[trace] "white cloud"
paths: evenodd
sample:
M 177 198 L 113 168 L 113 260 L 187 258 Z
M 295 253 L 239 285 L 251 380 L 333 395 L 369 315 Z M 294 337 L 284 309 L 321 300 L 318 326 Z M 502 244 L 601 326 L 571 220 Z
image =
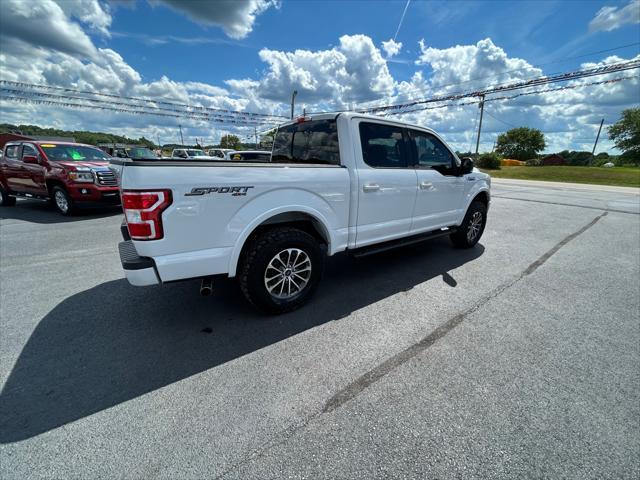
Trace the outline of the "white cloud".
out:
M 640 0 L 632 0 L 625 6 L 621 8 L 613 6 L 604 6 L 599 10 L 589 24 L 589 29 L 591 32 L 602 31 L 611 31 L 628 24 L 635 24 L 640 23 Z
M 110 27 L 112 20 L 108 7 L 96 0 L 55 0 L 68 17 L 74 17 L 104 35 L 109 36 L 108 28 Z
M 163 0 L 147 0 L 153 5 L 164 5 L 187 16 L 192 21 L 205 25 L 213 25 L 221 27 L 230 38 L 240 39 L 246 37 L 252 30 L 257 16 L 272 6 L 279 7 L 279 0 L 219 0 L 214 2 L 209 1 Z
M 298 101 L 306 104 L 323 103 L 333 103 L 336 107 L 393 95 L 394 81 L 380 52 L 369 37 L 364 35 L 345 35 L 340 38 L 339 45 L 331 49 L 318 51 L 298 50 L 287 52 L 265 49 L 259 52 L 261 60 L 268 64 L 268 69 L 260 80 L 254 81 L 250 79 L 227 81 L 227 84 L 240 94 L 246 95 L 251 92 L 258 97 L 274 101 L 287 102 L 293 90 L 298 90 Z
M 491 96 L 487 96 L 480 151 L 490 151 L 498 134 L 516 126 L 527 126 L 541 129 L 547 138 L 547 152 L 585 148 L 586 143 L 592 146 L 601 119 L 605 117 L 605 125 L 616 121 L 622 109 L 632 106 L 640 101 L 638 78 L 620 82 L 521 97 L 505 101 L 490 101 Z M 522 59 L 512 58 L 487 38 L 475 45 L 457 46 L 444 49 L 427 48 L 422 42 L 418 64 L 430 67 L 431 75 L 425 78 L 423 72 L 416 72 L 410 81 L 398 82 L 394 98 L 383 103 L 400 103 L 412 99 L 427 98 L 445 93 L 472 91 L 476 88 L 541 76 L 543 72 Z M 475 136 L 477 131 L 478 105 L 468 105 L 420 111 L 398 117 L 416 124 L 428 126 L 442 133 L 447 141 L 460 151 L 475 150 Z M 619 77 L 625 74 L 611 74 L 606 76 L 593 77 L 569 82 L 570 87 Z M 614 56 L 597 63 L 586 63 L 582 65 L 584 69 L 626 60 Z M 600 141 L 598 151 L 604 151 L 612 146 L 605 135 Z M 563 84 L 556 84 L 546 88 L 555 88 Z
M 11 52 L 21 48 L 20 44 L 27 44 L 32 46 L 84 57 L 95 57 L 97 51 L 92 41 L 79 24 L 72 21 L 59 4 L 51 0 L 41 0 L 37 2 L 27 2 L 20 0 L 2 0 L 2 15 L 0 15 L 0 45 L 3 52 Z
M 438 49 L 426 46 L 424 39 L 419 42 L 421 53 L 416 65 L 429 65 L 433 72 L 430 83 L 432 87 L 446 90 L 466 90 L 471 89 L 475 86 L 482 86 L 536 77 L 542 75 L 542 70 L 531 65 L 523 59 L 509 57 L 503 49 L 495 45 L 490 38 L 478 41 L 476 45 L 459 45 L 444 49 Z
M 402 47 L 402 42 L 397 42 L 392 39 L 387 40 L 389 41 L 383 41 L 382 44 L 383 48 L 387 54 L 386 57 L 388 59 L 398 54 Z

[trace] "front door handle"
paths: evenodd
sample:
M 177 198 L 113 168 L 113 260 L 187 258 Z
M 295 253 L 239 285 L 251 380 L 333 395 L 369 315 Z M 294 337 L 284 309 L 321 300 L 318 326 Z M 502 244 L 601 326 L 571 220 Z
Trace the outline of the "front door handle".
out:
M 380 185 L 376 183 L 368 183 L 363 185 L 363 191 L 366 192 L 372 192 L 380 190 Z
M 420 182 L 420 189 L 426 190 L 431 189 L 433 188 L 433 184 L 430 182 L 429 182 L 424 181 Z

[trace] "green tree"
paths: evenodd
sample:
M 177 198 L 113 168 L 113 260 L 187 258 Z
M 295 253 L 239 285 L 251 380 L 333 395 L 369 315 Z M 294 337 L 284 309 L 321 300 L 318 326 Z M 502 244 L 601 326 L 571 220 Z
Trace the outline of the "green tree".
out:
M 540 130 L 526 127 L 520 127 L 508 131 L 498 136 L 495 150 L 505 158 L 524 160 L 530 159 L 536 156 L 539 152 L 543 150 L 546 146 L 543 133 Z
M 491 169 L 501 169 L 501 160 L 497 153 L 492 152 L 490 153 L 484 153 L 479 156 L 475 164 L 480 168 Z
M 614 143 L 617 148 L 622 151 L 621 160 L 625 163 L 632 163 L 636 165 L 640 165 L 640 108 L 631 108 L 623 111 L 622 116 L 617 122 L 608 129 L 609 137 Z
M 229 134 L 221 137 L 220 144 L 220 148 L 228 148 L 237 150 L 241 148 L 241 142 L 239 137 L 235 135 Z

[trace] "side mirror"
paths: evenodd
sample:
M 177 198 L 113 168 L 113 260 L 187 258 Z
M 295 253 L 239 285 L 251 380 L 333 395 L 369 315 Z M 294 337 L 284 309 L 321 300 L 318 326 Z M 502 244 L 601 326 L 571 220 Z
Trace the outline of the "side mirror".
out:
M 24 155 L 22 159 L 24 163 L 31 164 L 38 164 L 39 162 L 38 157 L 36 156 L 28 155 Z
M 472 172 L 474 167 L 474 162 L 472 158 L 468 157 L 464 157 L 463 159 L 462 157 L 460 169 L 461 175 L 464 175 Z

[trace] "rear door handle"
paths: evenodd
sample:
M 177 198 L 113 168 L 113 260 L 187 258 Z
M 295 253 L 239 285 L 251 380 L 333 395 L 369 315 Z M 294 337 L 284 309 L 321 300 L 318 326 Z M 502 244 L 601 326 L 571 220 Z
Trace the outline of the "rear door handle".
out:
M 433 186 L 434 185 L 430 182 L 429 182 L 424 181 L 420 182 L 420 189 L 427 190 L 432 188 Z
M 376 183 L 368 183 L 363 185 L 363 191 L 366 192 L 372 192 L 380 190 L 380 185 Z

